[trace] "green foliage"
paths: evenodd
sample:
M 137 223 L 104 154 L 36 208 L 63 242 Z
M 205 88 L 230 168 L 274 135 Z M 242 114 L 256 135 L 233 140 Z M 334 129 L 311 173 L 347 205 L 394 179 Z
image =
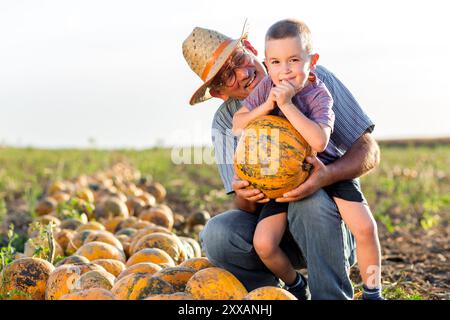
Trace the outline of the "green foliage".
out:
M 408 292 L 403 288 L 399 286 L 398 286 L 391 288 L 387 288 L 383 290 L 383 296 L 388 300 L 423 300 L 423 297 L 418 293 L 414 291 L 410 292 Z
M 29 239 L 30 245 L 35 248 L 33 253 L 33 257 L 43 258 L 48 260 L 51 263 L 53 263 L 55 258 L 56 245 L 53 233 L 54 224 L 50 223 L 45 226 L 38 222 L 34 222 L 31 227 L 34 230 L 38 231 L 38 234 L 32 238 Z
M 6 217 L 7 211 L 7 209 L 6 204 L 3 198 L 0 198 L 0 224 L 2 224 Z
M 11 224 L 9 229 L 7 233 L 8 242 L 6 246 L 1 248 L 0 251 L 0 272 L 9 264 L 13 261 L 14 261 L 14 257 L 17 251 L 15 249 L 13 245 L 13 243 L 18 237 L 18 236 L 14 231 L 14 226 Z
M 94 210 L 94 205 L 90 203 L 86 202 L 82 202 L 76 198 L 72 198 L 66 202 L 59 203 L 57 207 L 57 214 L 59 218 L 63 220 L 66 219 L 74 219 L 82 221 L 87 221 L 87 217 L 92 215 Z

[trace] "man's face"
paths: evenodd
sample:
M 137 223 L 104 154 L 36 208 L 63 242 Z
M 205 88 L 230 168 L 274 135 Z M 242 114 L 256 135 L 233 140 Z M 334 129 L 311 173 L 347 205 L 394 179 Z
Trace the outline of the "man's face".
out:
M 224 66 L 216 77 L 221 78 L 221 86 L 215 90 L 225 97 L 225 101 L 228 98 L 245 99 L 263 78 L 266 74 L 263 66 L 252 53 L 242 49 L 238 49 L 233 55 L 226 65 Z

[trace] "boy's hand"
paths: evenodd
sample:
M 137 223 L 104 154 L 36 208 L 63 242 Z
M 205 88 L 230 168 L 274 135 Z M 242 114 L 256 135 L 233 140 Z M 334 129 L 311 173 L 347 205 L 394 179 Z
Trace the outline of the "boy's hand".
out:
M 272 88 L 266 101 L 263 105 L 266 112 L 269 113 L 275 108 L 277 104 L 276 97 L 274 90 L 276 88 Z
M 238 175 L 234 175 L 232 185 L 233 189 L 238 196 L 245 199 L 246 200 L 251 202 L 255 202 L 264 203 L 269 201 L 259 189 L 247 189 L 245 188 L 249 186 L 249 182 L 244 180 L 240 180 L 237 176 Z
M 281 108 L 285 105 L 291 103 L 292 103 L 292 98 L 295 94 L 295 88 L 290 82 L 286 80 L 282 80 L 279 85 L 273 88 L 272 89 L 271 94 L 273 90 L 273 92 L 277 105 Z

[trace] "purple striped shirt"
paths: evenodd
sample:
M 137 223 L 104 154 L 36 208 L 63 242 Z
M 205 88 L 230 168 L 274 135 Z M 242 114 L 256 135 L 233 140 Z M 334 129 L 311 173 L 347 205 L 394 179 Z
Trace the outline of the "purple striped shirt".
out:
M 329 91 L 323 82 L 316 76 L 314 81 L 307 85 L 303 89 L 293 96 L 292 101 L 295 106 L 308 118 L 313 121 L 330 127 L 333 132 L 334 126 L 335 116 L 332 109 L 333 105 L 333 99 Z M 250 111 L 262 105 L 268 98 L 271 89 L 274 85 L 269 76 L 266 76 L 243 102 L 243 105 L 247 107 Z M 326 164 L 332 162 L 340 157 L 337 149 L 332 143 L 328 143 L 326 149 L 322 152 L 317 154 L 319 159 Z M 271 114 L 277 115 L 285 117 L 281 110 L 279 108 L 275 108 Z

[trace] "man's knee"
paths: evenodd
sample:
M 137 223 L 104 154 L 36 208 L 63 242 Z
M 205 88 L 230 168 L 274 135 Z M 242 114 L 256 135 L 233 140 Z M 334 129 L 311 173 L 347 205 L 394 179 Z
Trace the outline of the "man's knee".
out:
M 208 221 L 200 235 L 202 246 L 209 258 L 217 260 L 221 260 L 229 258 L 231 254 L 248 253 L 252 248 L 252 237 L 255 225 L 256 225 L 256 217 L 251 217 L 250 215 L 239 210 L 230 210 L 214 217 Z

